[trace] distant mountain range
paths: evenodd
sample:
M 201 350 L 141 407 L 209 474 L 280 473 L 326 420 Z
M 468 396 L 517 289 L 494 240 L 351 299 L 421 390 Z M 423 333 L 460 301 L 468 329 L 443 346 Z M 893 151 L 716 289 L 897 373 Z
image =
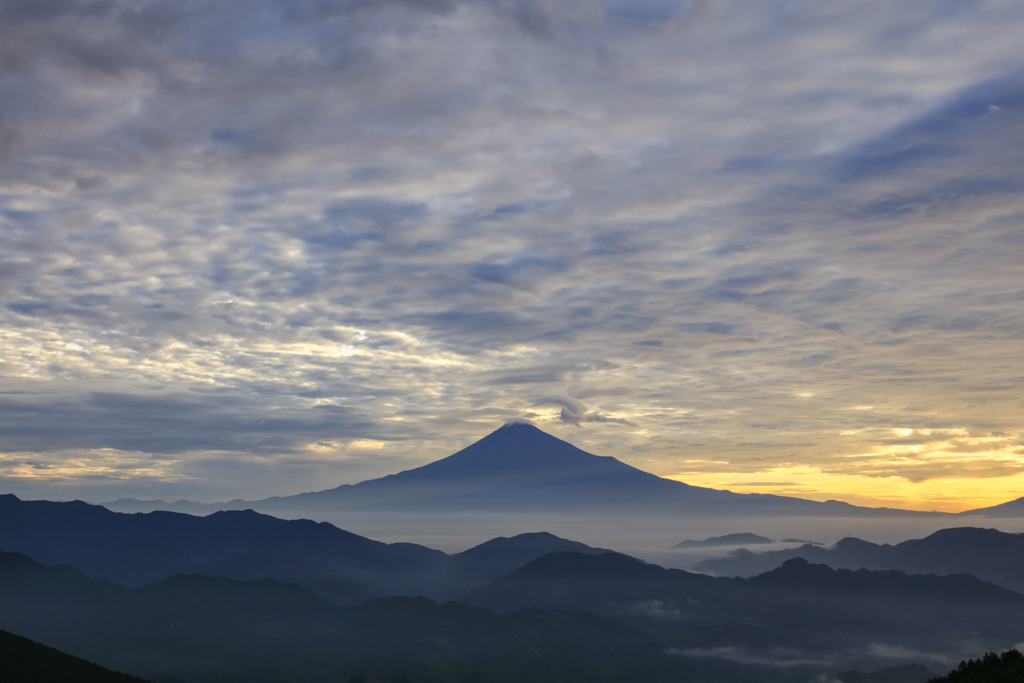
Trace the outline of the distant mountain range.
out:
M 357 673 L 412 681 L 524 681 L 745 683 L 798 683 L 828 667 L 850 664 L 870 667 L 914 655 L 959 657 L 964 646 L 1004 648 L 1024 630 L 1024 596 L 968 576 L 913 576 L 906 573 L 836 570 L 797 559 L 753 579 L 721 579 L 659 567 L 614 552 L 546 554 L 468 594 L 468 605 L 408 597 L 383 598 L 346 606 L 334 604 L 299 586 L 274 580 L 244 581 L 181 573 L 133 590 L 91 578 L 69 565 L 47 567 L 22 554 L 0 552 L 0 627 L 76 656 L 160 683 L 204 682 L 347 681 Z M 478 557 L 509 557 L 520 551 L 516 539 L 496 539 L 497 543 L 478 552 Z M 526 545 L 551 542 L 543 537 L 522 539 Z
M 796 557 L 750 579 L 720 578 L 672 569 L 542 532 L 496 538 L 452 556 L 414 543 L 380 543 L 325 523 L 282 519 L 251 511 L 220 511 L 203 518 L 174 512 L 124 514 L 80 502 L 25 501 L 0 495 L 0 627 L 97 663 L 161 683 L 301 680 L 346 683 L 355 673 L 421 681 L 691 681 L 695 683 L 799 683 L 844 668 L 874 668 L 913 661 L 916 652 L 931 663 L 1014 645 L 1024 634 L 1024 595 L 963 573 L 936 577 L 933 568 L 974 556 L 987 558 L 985 567 L 1002 577 L 1019 573 L 1018 536 L 976 529 L 954 529 L 900 546 L 859 545 L 880 555 L 905 546 L 919 573 L 834 569 Z
M 329 490 L 252 501 L 240 500 L 209 504 L 180 501 L 169 505 L 159 501 L 121 500 L 105 504 L 112 509 L 130 512 L 164 509 L 201 514 L 230 509 L 252 509 L 273 514 L 316 516 L 317 511 L 364 511 L 457 512 L 469 511 L 592 514 L 621 514 L 856 517 L 904 516 L 941 517 L 944 513 L 861 507 L 833 500 L 822 502 L 765 494 L 742 494 L 693 486 L 647 473 L 611 457 L 592 455 L 527 423 L 511 423 L 447 458 L 414 469 L 352 485 L 343 485 Z
M 798 548 L 758 553 L 740 549 L 725 557 L 706 560 L 695 566 L 696 570 L 723 576 L 750 577 L 772 570 L 795 557 L 841 569 L 901 570 L 909 573 L 956 574 L 969 574 L 1019 592 L 1024 592 L 1024 535 L 1007 533 L 992 529 L 966 527 L 940 530 L 922 539 L 908 540 L 895 545 L 876 544 L 851 537 L 841 539 L 832 549 L 808 544 Z
M 349 591 L 354 598 L 377 594 L 416 594 L 425 588 L 422 583 L 441 570 L 449 558 L 442 552 L 411 543 L 384 544 L 343 530 L 329 524 L 302 520 L 283 520 L 249 510 L 217 512 L 206 517 L 159 511 L 146 514 L 124 514 L 81 502 L 22 501 L 10 494 L 0 496 L 0 548 L 22 552 L 47 564 L 70 563 L 95 578 L 103 578 L 128 587 L 139 586 L 178 573 L 215 573 L 256 577 L 273 576 L 294 579 L 301 574 L 319 583 L 329 578 L 336 590 Z
M 220 511 L 204 517 L 172 512 L 119 513 L 82 502 L 23 501 L 9 494 L 0 496 L 0 550 L 17 551 L 48 564 L 71 564 L 93 578 L 105 579 L 126 587 L 136 587 L 180 573 L 195 573 L 245 580 L 275 579 L 304 586 L 324 598 L 340 604 L 354 604 L 372 597 L 425 595 L 438 599 L 455 599 L 470 590 L 502 576 L 543 555 L 555 552 L 605 553 L 609 551 L 541 532 L 495 539 L 453 555 L 411 543 L 383 543 L 342 530 L 330 524 L 301 520 L 284 520 L 251 511 Z

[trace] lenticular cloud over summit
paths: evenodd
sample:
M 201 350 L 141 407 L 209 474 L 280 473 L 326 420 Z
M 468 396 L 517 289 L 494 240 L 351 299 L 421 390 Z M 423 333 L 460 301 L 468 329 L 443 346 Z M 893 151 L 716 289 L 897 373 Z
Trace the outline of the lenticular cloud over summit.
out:
M 623 418 L 610 417 L 591 411 L 580 401 L 570 396 L 560 395 L 553 395 L 537 399 L 533 404 L 537 406 L 551 405 L 562 406 L 558 417 L 563 423 L 579 427 L 582 422 L 601 422 L 622 424 L 632 426 L 637 426 Z

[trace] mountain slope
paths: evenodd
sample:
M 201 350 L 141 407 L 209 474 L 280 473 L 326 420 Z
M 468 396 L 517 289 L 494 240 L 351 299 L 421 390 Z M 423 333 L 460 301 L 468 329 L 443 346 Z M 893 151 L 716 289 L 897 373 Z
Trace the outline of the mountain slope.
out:
M 601 515 L 644 514 L 874 516 L 940 516 L 944 513 L 927 513 L 879 508 L 864 508 L 836 501 L 819 502 L 766 494 L 743 494 L 698 487 L 650 474 L 610 457 L 592 455 L 527 423 L 510 423 L 447 458 L 414 469 L 352 485 L 344 485 L 328 490 L 254 501 L 239 501 L 195 506 L 195 510 L 251 508 L 267 512 L 366 511 L 457 513 L 466 511 L 577 513 Z M 122 501 L 122 505 L 134 507 L 139 501 Z
M 1015 518 L 1024 517 L 1024 496 L 1017 499 L 993 506 L 965 511 L 959 514 L 963 516 L 983 516 L 991 518 Z
M 457 453 L 421 467 L 353 485 L 341 486 L 331 490 L 257 502 L 262 505 L 281 503 L 304 505 L 351 503 L 391 509 L 400 508 L 462 509 L 467 507 L 545 509 L 588 506 L 600 501 L 609 504 L 631 501 L 639 494 L 659 500 L 684 492 L 696 495 L 717 496 L 722 492 L 694 487 L 661 478 L 632 467 L 613 458 L 591 455 L 528 424 L 514 423 L 499 429 Z

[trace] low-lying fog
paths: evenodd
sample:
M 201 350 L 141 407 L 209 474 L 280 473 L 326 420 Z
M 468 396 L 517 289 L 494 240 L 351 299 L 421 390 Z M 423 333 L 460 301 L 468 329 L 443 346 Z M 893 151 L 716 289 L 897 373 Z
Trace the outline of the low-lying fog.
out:
M 1013 533 L 1024 533 L 1024 519 L 991 519 L 982 517 L 886 518 L 786 517 L 693 517 L 679 518 L 628 516 L 556 516 L 548 514 L 438 513 L 326 513 L 322 511 L 296 511 L 291 514 L 274 512 L 275 517 L 306 518 L 329 522 L 346 530 L 384 542 L 414 542 L 451 553 L 459 552 L 497 536 L 512 536 L 525 532 L 546 531 L 562 537 L 626 553 L 666 567 L 688 568 L 705 559 L 725 555 L 741 546 L 759 552 L 799 546 L 799 543 L 780 543 L 784 539 L 796 539 L 830 545 L 846 535 L 877 543 L 898 543 L 905 540 L 924 537 L 940 529 L 971 526 L 996 529 Z M 742 532 L 749 532 L 778 541 L 770 544 L 672 550 L 672 546 L 685 540 L 696 540 Z

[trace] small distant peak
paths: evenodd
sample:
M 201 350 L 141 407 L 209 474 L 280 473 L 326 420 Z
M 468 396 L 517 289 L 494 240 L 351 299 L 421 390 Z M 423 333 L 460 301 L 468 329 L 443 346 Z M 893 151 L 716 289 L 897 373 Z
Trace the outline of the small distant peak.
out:
M 784 562 L 781 566 L 782 568 L 791 570 L 811 566 L 810 562 L 804 558 L 800 557 L 794 557 Z
M 852 536 L 848 536 L 840 539 L 836 542 L 835 547 L 841 550 L 856 550 L 874 548 L 880 547 L 878 545 Z

